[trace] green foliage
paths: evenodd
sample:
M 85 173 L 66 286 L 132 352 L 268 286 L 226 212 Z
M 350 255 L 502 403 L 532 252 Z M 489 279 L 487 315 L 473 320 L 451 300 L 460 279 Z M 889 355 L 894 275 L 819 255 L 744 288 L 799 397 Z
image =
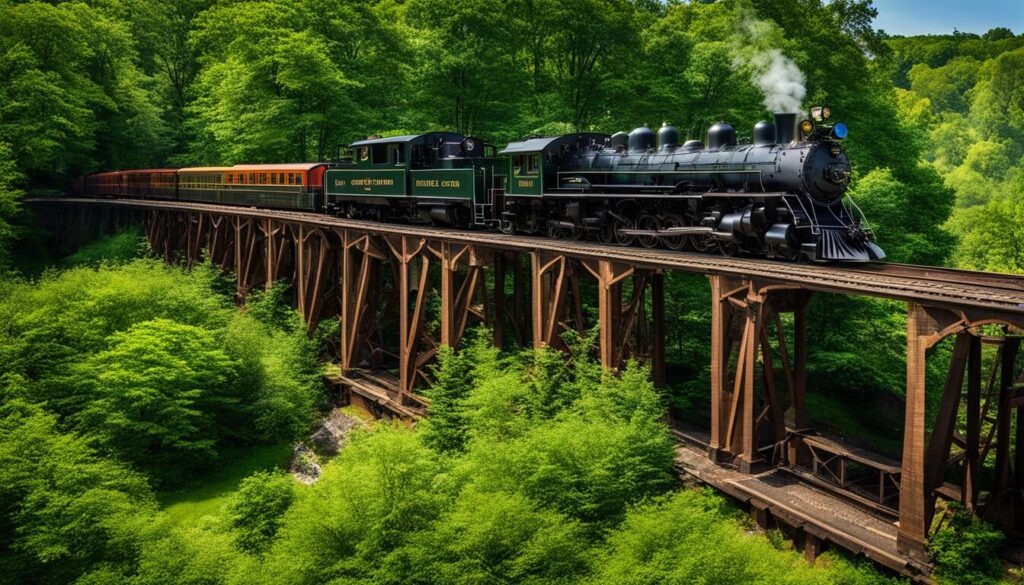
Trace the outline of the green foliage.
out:
M 81 408 L 69 416 L 75 427 L 108 452 L 116 453 L 138 466 L 156 473 L 176 472 L 180 467 L 190 467 L 208 463 L 216 457 L 217 422 L 228 412 L 238 408 L 239 397 L 226 393 L 227 381 L 239 366 L 223 350 L 214 335 L 204 329 L 163 319 L 135 323 L 126 331 L 113 334 L 106 339 L 107 349 L 94 354 L 76 366 L 71 375 L 80 383 L 74 392 L 81 397 Z
M 232 535 L 214 524 L 201 523 L 195 526 L 165 528 L 144 546 L 138 560 L 137 571 L 127 582 L 133 585 L 156 585 L 170 583 L 189 585 L 215 585 L 228 582 L 245 562 L 244 555 L 233 546 Z
M 21 181 L 21 176 L 13 156 L 12 150 L 8 144 L 0 140 L 0 273 L 6 272 L 10 263 L 9 252 L 11 244 L 17 234 L 16 228 L 11 224 L 19 211 L 19 203 L 22 193 L 16 186 Z
M 321 392 L 316 346 L 294 322 L 286 330 L 235 310 L 217 291 L 219 278 L 213 268 L 200 266 L 187 273 L 154 260 L 136 260 L 120 266 L 104 265 L 97 268 L 77 268 L 44 276 L 38 283 L 7 283 L 0 299 L 2 354 L 7 371 L 25 381 L 21 395 L 57 414 L 64 425 L 86 434 L 96 445 L 150 471 L 159 481 L 180 480 L 180 471 L 213 461 L 222 446 L 235 442 L 276 441 L 297 437 L 308 429 Z M 283 315 L 267 299 L 255 315 Z
M 261 471 L 244 479 L 228 505 L 228 512 L 234 531 L 237 546 L 246 553 L 259 553 L 265 550 L 276 534 L 282 517 L 294 500 L 295 481 L 289 474 Z
M 155 510 L 155 503 L 145 477 L 129 469 L 115 459 L 101 457 L 79 435 L 62 432 L 55 417 L 41 407 L 7 395 L 0 406 L 0 569 L 0 583 L 32 582 L 69 583 L 92 572 L 118 574 L 131 569 L 141 544 L 140 539 Z
M 632 509 L 620 528 L 609 536 L 606 550 L 599 556 L 591 583 L 672 584 L 704 583 L 711 584 L 750 583 L 882 583 L 889 580 L 867 567 L 858 567 L 838 557 L 822 557 L 815 566 L 808 565 L 794 552 L 775 549 L 768 539 L 749 536 L 733 518 L 735 511 L 726 504 L 723 498 L 707 490 L 685 490 Z
M 147 256 L 150 252 L 149 245 L 142 233 L 141 228 L 134 227 L 111 234 L 102 236 L 79 249 L 63 260 L 64 265 L 73 267 L 80 266 L 97 266 L 104 263 L 117 264 L 123 264 L 133 260 Z
M 980 519 L 958 504 L 951 504 L 950 514 L 945 518 L 942 528 L 930 537 L 929 549 L 943 582 L 970 584 L 1000 583 L 1003 569 L 997 553 L 1004 537 L 1002 533 Z

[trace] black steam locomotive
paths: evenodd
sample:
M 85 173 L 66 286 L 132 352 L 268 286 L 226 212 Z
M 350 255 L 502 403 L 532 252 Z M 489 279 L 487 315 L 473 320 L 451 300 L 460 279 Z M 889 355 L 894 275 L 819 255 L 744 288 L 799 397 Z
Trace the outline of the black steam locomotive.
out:
M 345 217 L 391 222 L 424 223 L 468 229 L 496 228 L 507 234 L 530 233 L 560 238 L 595 239 L 608 244 L 635 245 L 819 262 L 874 261 L 885 257 L 852 201 L 845 196 L 852 170 L 840 142 L 848 133 L 845 124 L 829 122 L 829 109 L 817 106 L 805 120 L 792 113 L 775 114 L 775 123 L 761 122 L 754 127 L 752 144 L 737 145 L 735 129 L 721 122 L 709 128 L 706 145 L 694 139 L 680 144 L 678 131 L 666 124 L 656 134 L 646 126 L 614 135 L 587 133 L 515 141 L 499 152 L 479 139 L 448 132 L 368 139 L 351 144 L 349 156 L 334 162 L 293 165 L 253 165 L 98 173 L 76 180 L 71 191 L 91 196 L 178 199 L 323 212 Z
M 696 139 L 680 144 L 678 130 L 664 125 L 656 134 L 646 126 L 615 135 L 583 134 L 514 142 L 499 153 L 509 157 L 508 176 L 501 198 L 498 226 L 505 233 L 544 231 L 554 237 L 594 237 L 605 243 L 716 252 L 727 255 L 744 254 L 794 260 L 804 258 L 818 262 L 879 260 L 885 257 L 852 201 L 845 197 L 852 169 L 840 143 L 848 131 L 844 124 L 828 122 L 830 112 L 824 108 L 813 108 L 811 118 L 800 120 L 795 113 L 776 114 L 775 123 L 761 122 L 754 127 L 753 144 L 737 145 L 735 130 L 725 123 L 710 127 L 707 146 Z

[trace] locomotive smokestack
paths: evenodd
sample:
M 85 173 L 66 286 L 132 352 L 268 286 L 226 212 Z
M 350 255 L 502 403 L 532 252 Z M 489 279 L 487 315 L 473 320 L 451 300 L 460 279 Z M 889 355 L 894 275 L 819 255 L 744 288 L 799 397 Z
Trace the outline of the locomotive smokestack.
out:
M 798 135 L 798 113 L 784 113 L 780 112 L 774 114 L 775 120 L 776 142 L 783 145 L 791 143 L 795 141 Z

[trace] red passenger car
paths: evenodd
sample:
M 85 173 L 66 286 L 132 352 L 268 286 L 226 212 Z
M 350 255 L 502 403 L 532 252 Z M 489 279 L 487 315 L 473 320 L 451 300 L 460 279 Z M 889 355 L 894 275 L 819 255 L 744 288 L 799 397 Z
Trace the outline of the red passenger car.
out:
M 112 172 L 93 173 L 85 177 L 85 194 L 92 196 L 103 197 L 116 197 L 122 195 L 123 171 L 114 171 Z
M 176 191 L 177 169 L 146 169 L 142 170 L 135 170 L 123 171 L 122 186 L 122 195 L 129 197 L 154 198 L 167 198 L 172 199 L 176 197 Z

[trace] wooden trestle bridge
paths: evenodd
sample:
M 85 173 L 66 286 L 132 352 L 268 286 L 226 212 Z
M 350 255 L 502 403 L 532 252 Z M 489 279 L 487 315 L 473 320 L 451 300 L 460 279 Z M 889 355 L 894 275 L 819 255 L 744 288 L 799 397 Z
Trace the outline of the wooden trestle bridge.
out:
M 521 345 L 560 347 L 562 331 L 590 326 L 581 304 L 581 281 L 595 280 L 598 293 L 599 351 L 603 366 L 615 369 L 630 356 L 648 360 L 657 384 L 664 384 L 665 271 L 704 274 L 710 279 L 712 311 L 711 418 L 706 429 L 680 429 L 680 464 L 684 470 L 748 503 L 756 519 L 789 527 L 812 559 L 825 541 L 862 553 L 908 575 L 927 573 L 926 538 L 935 519 L 938 499 L 961 502 L 1011 533 L 1024 531 L 1024 380 L 1017 359 L 1024 330 L 1024 277 L 902 265 L 822 266 L 606 246 L 594 243 L 353 221 L 316 214 L 155 200 L 37 199 L 31 205 L 60 238 L 91 226 L 142 220 L 152 247 L 168 261 L 193 264 L 205 258 L 236 274 L 238 298 L 282 279 L 293 282 L 296 304 L 312 331 L 323 318 L 340 318 L 340 366 L 350 390 L 402 417 L 417 416 L 426 404 L 415 390 L 427 381 L 428 368 L 441 344 L 457 348 L 471 323 L 487 323 L 498 345 L 514 339 Z M 841 444 L 812 430 L 806 400 L 806 309 L 815 292 L 890 298 L 907 303 L 906 407 L 902 460 L 894 461 Z M 929 349 L 950 336 L 954 337 L 951 362 L 931 365 L 949 369 L 943 388 L 925 388 Z M 926 393 L 942 393 L 930 433 L 926 428 Z M 432 331 L 426 318 L 429 303 L 440 298 L 440 323 Z M 994 370 L 982 372 L 983 346 L 995 346 Z M 992 477 L 982 481 L 983 462 L 994 461 Z

